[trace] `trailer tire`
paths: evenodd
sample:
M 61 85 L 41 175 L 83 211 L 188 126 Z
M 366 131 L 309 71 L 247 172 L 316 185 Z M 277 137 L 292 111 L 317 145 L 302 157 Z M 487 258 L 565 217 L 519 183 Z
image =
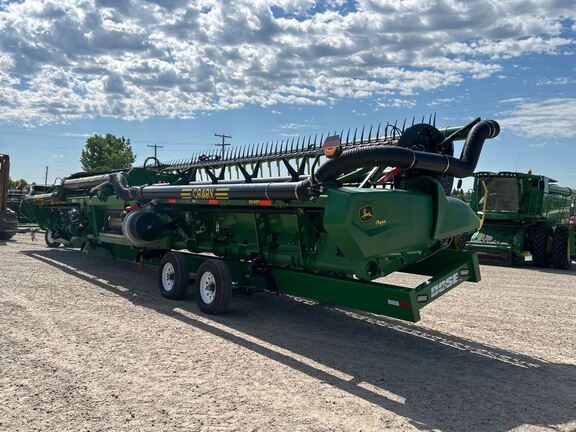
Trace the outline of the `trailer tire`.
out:
M 553 239 L 552 261 L 554 268 L 565 269 L 569 269 L 571 261 L 568 255 L 568 245 L 569 233 L 566 227 L 559 226 L 554 230 Z
M 549 267 L 551 262 L 551 254 L 548 247 L 548 241 L 552 235 L 552 228 L 544 224 L 540 224 L 533 227 L 531 238 L 531 247 L 530 251 L 532 256 L 532 262 L 535 267 Z
M 162 258 L 158 271 L 158 279 L 160 291 L 163 297 L 171 299 L 181 299 L 186 296 L 189 284 L 189 272 L 188 265 L 184 257 L 181 253 L 173 252 L 167 252 Z
M 212 259 L 203 262 L 197 270 L 195 281 L 195 295 L 198 306 L 204 313 L 214 315 L 222 313 L 227 309 L 232 293 L 232 279 L 230 271 L 228 267 L 223 261 Z
M 45 242 L 48 248 L 57 248 L 61 246 L 61 243 L 55 240 L 54 240 L 52 231 L 46 229 L 45 234 Z

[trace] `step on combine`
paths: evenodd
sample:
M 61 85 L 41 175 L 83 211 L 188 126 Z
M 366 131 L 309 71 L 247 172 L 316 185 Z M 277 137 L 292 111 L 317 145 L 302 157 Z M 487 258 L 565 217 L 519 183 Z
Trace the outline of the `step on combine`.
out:
M 214 315 L 227 309 L 232 293 L 263 291 L 283 293 L 413 321 L 420 320 L 420 309 L 465 281 L 478 282 L 480 277 L 476 254 L 449 248 L 453 237 L 477 229 L 479 219 L 466 203 L 448 196 L 454 179 L 472 175 L 486 139 L 495 137 L 500 130 L 496 121 L 476 119 L 464 127 L 436 129 L 433 119 L 406 127 L 390 124 L 369 130 L 341 132 L 318 137 L 249 146 L 193 155 L 190 159 L 164 164 L 150 157 L 142 167 L 103 173 L 80 173 L 69 176 L 49 192 L 27 196 L 22 206 L 28 217 L 46 230 L 46 245 L 77 247 L 88 253 L 105 250 L 114 257 L 158 265 L 158 285 L 163 296 L 174 300 L 184 297 L 192 280 L 199 309 Z M 374 281 L 396 271 L 424 275 L 426 280 L 413 289 Z M 460 157 L 454 157 L 455 140 L 465 140 Z

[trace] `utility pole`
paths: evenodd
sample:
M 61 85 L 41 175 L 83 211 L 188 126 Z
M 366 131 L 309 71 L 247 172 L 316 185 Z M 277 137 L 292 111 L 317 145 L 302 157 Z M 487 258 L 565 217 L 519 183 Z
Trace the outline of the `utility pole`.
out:
M 47 185 L 48 171 L 49 167 L 47 166 L 46 165 L 45 176 L 45 183 L 43 184 Z
M 214 144 L 218 147 L 221 147 L 221 151 L 222 155 L 221 154 L 222 159 L 224 159 L 225 151 L 225 146 L 229 146 L 231 144 L 225 142 L 226 138 L 227 138 L 231 139 L 232 137 L 228 135 L 222 134 L 213 134 L 217 137 L 221 137 L 222 139 L 222 143 Z
M 153 145 L 147 145 L 147 147 L 152 148 L 154 148 L 154 158 L 157 159 L 157 149 L 159 148 L 163 148 L 163 146 L 159 146 L 155 144 Z

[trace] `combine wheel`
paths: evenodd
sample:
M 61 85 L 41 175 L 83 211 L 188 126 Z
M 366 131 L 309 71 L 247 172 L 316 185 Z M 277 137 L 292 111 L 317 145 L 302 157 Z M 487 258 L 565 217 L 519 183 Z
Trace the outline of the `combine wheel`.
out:
M 45 241 L 46 245 L 50 248 L 57 248 L 61 246 L 61 243 L 57 241 L 54 239 L 52 231 L 46 229 L 45 234 Z
M 559 226 L 555 230 L 553 236 L 552 261 L 554 267 L 561 269 L 568 269 L 570 266 L 570 261 L 568 254 L 568 245 L 569 233 L 567 228 Z
M 548 226 L 544 224 L 536 225 L 532 231 L 531 240 L 531 250 L 530 250 L 532 257 L 533 265 L 537 267 L 549 267 L 551 262 L 551 255 L 550 240 L 552 236 L 552 229 Z
M 203 262 L 197 270 L 195 282 L 195 294 L 197 303 L 200 309 L 205 313 L 214 315 L 222 313 L 228 306 L 232 292 L 232 280 L 229 268 L 223 261 L 211 259 Z
M 182 254 L 175 252 L 168 252 L 163 257 L 160 263 L 158 274 L 159 286 L 162 296 L 171 299 L 181 299 L 186 296 L 189 283 L 189 272 L 187 263 Z

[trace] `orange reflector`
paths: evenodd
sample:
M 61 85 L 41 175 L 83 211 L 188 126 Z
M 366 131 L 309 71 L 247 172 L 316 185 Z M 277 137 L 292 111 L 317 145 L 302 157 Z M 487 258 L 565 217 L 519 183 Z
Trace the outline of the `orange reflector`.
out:
M 168 203 L 169 203 L 173 204 L 177 202 L 178 201 L 174 198 L 170 198 L 169 200 L 168 198 Z
M 218 200 L 212 199 L 207 202 L 212 205 L 216 205 L 218 204 Z
M 260 205 L 265 206 L 270 206 L 272 205 L 272 201 L 270 200 L 260 200 Z
M 340 149 L 341 148 L 334 146 L 336 147 L 328 147 L 324 148 L 324 153 L 326 157 L 331 158 L 337 155 Z
M 322 147 L 323 147 L 324 154 L 327 158 L 331 158 L 339 155 L 341 151 L 341 141 L 340 136 L 336 135 L 327 137 Z

